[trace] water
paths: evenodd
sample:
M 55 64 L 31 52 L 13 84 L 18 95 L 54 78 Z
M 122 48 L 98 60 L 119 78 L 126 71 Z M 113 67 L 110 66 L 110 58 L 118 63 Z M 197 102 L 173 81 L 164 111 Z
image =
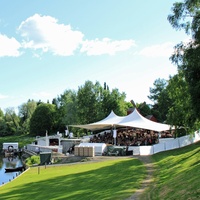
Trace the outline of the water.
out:
M 17 167 L 22 166 L 22 161 L 18 156 L 16 157 L 4 157 L 0 156 L 0 187 L 3 183 L 4 184 L 9 182 L 18 176 L 21 172 L 13 172 L 5 173 L 5 168 L 9 167 L 13 167 L 13 168 Z

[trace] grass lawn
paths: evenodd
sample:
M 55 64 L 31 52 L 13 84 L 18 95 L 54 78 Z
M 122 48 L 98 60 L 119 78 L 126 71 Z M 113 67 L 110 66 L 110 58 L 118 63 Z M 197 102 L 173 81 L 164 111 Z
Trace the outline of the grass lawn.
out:
M 200 142 L 178 149 L 164 152 L 156 154 L 152 156 L 157 169 L 154 175 L 156 181 L 155 182 L 142 198 L 142 199 L 161 200 L 195 200 L 200 199 Z
M 87 162 L 79 164 L 75 164 L 56 166 L 47 166 L 47 169 L 43 166 L 31 168 L 18 178 L 0 188 L 0 199 L 18 200 L 28 200 L 26 199 L 36 200 L 40 199 L 44 200 L 48 199 L 49 200 L 55 199 L 59 200 L 63 199 L 78 200 L 76 199 L 87 200 L 113 200 L 118 200 L 125 199 L 133 194 L 136 189 L 140 187 L 140 184 L 146 175 L 145 167 L 143 165 L 139 160 L 132 158 L 117 158 L 119 159 L 96 162 Z

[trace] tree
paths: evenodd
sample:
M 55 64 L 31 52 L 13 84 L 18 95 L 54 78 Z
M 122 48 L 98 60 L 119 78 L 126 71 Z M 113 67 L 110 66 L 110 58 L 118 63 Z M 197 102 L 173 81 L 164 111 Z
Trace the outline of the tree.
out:
M 80 87 L 77 94 L 77 110 L 79 121 L 77 121 L 81 124 L 91 123 L 102 119 L 108 115 L 111 111 L 111 110 L 115 111 L 116 114 L 120 115 L 124 115 L 126 114 L 128 109 L 128 105 L 126 101 L 125 100 L 126 96 L 124 92 L 120 93 L 118 89 L 114 89 L 110 91 L 108 86 L 104 83 L 104 87 L 102 87 L 97 81 L 94 85 L 91 81 L 86 81 L 84 86 Z
M 184 2 L 177 2 L 173 4 L 172 10 L 172 14 L 168 15 L 168 20 L 172 26 L 174 28 L 178 30 L 184 29 L 187 34 L 191 34 L 191 35 L 194 40 L 194 42 L 199 43 L 200 39 L 200 4 L 199 0 L 184 0 Z
M 145 103 L 147 102 L 145 102 L 137 104 L 137 108 L 142 116 L 146 117 L 147 116 L 152 114 L 150 106 L 147 104 Z
M 126 103 L 125 98 L 126 100 L 126 95 L 123 91 L 121 94 L 118 89 L 114 88 L 116 89 L 113 89 L 110 95 L 110 98 L 111 104 L 109 113 L 111 110 L 115 111 L 116 114 L 119 115 L 123 116 L 127 114 L 128 106 L 130 104 Z
M 185 130 L 189 131 L 193 125 L 194 124 L 194 120 L 191 105 L 191 97 L 188 91 L 188 85 L 186 81 L 185 80 L 183 73 L 178 72 L 178 74 L 170 78 L 169 83 L 166 89 L 168 93 L 170 99 L 172 103 L 169 109 L 167 116 L 167 122 L 172 125 L 173 125 L 178 128 L 184 127 Z
M 66 125 L 77 124 L 77 98 L 76 100 L 77 95 L 75 91 L 71 90 L 66 90 L 65 92 L 58 97 L 56 101 L 57 107 L 57 120 L 58 118 L 57 125 L 57 129 L 62 132 L 64 132 L 66 128 Z
M 5 136 L 7 133 L 7 128 L 5 120 L 5 117 L 3 112 L 0 108 L 0 136 Z
M 20 123 L 20 119 L 16 114 L 14 108 L 7 108 L 5 113 L 5 117 L 6 129 L 7 135 L 9 135 L 20 134 L 21 132 Z
M 36 102 L 33 100 L 28 100 L 28 102 L 27 103 L 23 103 L 20 107 L 19 105 L 19 114 L 18 114 L 20 118 L 20 125 L 22 129 L 22 132 L 25 134 L 29 133 L 30 125 L 30 120 L 37 106 L 37 102 Z
M 166 88 L 167 82 L 165 79 L 161 79 L 159 78 L 155 80 L 153 84 L 154 86 L 154 88 L 150 88 L 150 95 L 148 97 L 150 100 L 154 102 L 154 104 L 157 104 L 158 102 L 159 97 L 161 92 Z
M 172 13 L 167 17 L 173 28 L 180 30 L 183 29 L 186 33 L 191 35 L 192 39 L 189 43 L 186 44 L 182 43 L 178 44 L 175 48 L 175 52 L 171 59 L 173 63 L 177 64 L 178 70 L 182 72 L 188 84 L 188 91 L 191 96 L 191 101 L 193 113 L 199 121 L 200 106 L 199 102 L 200 96 L 200 4 L 199 0 L 186 0 L 183 2 L 178 2 L 173 5 L 172 9 Z
M 46 131 L 51 134 L 52 133 L 57 130 L 53 129 L 55 128 L 55 117 L 56 109 L 55 105 L 51 104 L 44 103 L 40 103 L 35 110 L 31 118 L 30 123 L 30 134 L 34 136 L 40 135 L 41 136 L 45 136 Z
M 102 90 L 100 96 L 101 94 L 101 101 L 100 99 L 101 107 L 101 112 L 102 110 L 100 118 L 101 119 L 105 118 L 109 113 L 110 115 L 111 110 L 113 110 L 113 101 L 111 99 L 111 94 L 109 90 L 108 91 L 107 87 L 104 86 L 104 89 Z
M 158 121 L 162 122 L 166 121 L 167 117 L 167 115 L 168 109 L 171 103 L 170 102 L 166 89 L 168 83 L 167 82 L 165 79 L 156 79 L 154 83 L 154 88 L 150 88 L 150 95 L 147 97 L 154 102 L 154 105 L 153 105 L 151 110 L 152 114 L 156 117 Z
M 97 95 L 94 84 L 90 81 L 86 81 L 84 85 L 80 87 L 79 87 L 77 95 L 77 115 L 78 123 L 83 124 L 91 123 L 97 120 L 96 116 L 97 100 Z
M 0 118 L 4 117 L 4 114 L 2 110 L 1 109 L 0 107 Z

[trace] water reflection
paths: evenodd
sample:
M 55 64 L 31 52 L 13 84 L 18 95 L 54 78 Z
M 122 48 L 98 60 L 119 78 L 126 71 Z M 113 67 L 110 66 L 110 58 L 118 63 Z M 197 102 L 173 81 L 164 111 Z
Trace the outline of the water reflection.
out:
M 0 156 L 0 185 L 4 184 L 12 180 L 22 172 L 15 172 L 5 173 L 5 168 L 10 168 L 8 167 L 15 168 L 23 165 L 21 158 L 17 157 L 19 156 L 13 157 L 4 157 Z

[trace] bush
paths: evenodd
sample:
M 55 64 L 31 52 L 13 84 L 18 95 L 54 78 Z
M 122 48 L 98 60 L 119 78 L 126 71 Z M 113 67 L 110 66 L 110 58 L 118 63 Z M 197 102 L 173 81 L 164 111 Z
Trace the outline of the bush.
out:
M 40 163 L 40 157 L 35 155 L 32 156 L 26 159 L 26 165 L 31 166 L 36 164 L 39 165 Z

